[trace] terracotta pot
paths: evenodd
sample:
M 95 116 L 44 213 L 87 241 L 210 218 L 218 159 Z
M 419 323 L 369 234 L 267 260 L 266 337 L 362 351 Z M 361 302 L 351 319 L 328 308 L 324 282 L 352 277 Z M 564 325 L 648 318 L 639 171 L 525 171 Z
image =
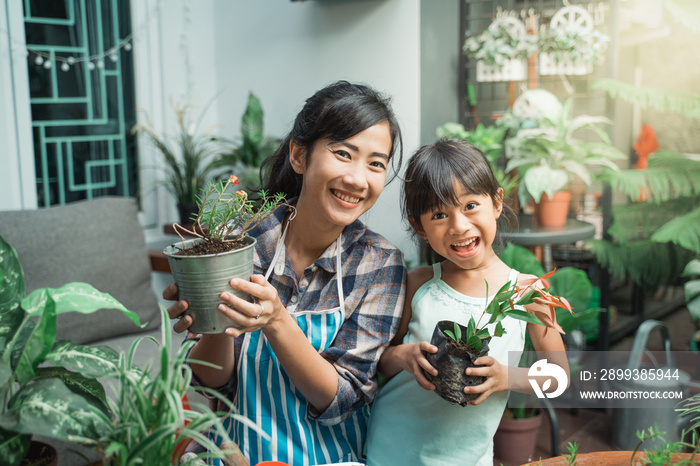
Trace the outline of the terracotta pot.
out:
M 538 413 L 536 416 L 522 419 L 513 419 L 503 418 L 494 436 L 494 456 L 500 460 L 512 463 L 522 464 L 530 460 L 534 454 L 537 436 L 543 417 L 542 413 Z
M 25 457 L 21 462 L 21 466 L 57 466 L 58 460 L 57 450 L 51 445 L 38 441 L 32 440 L 28 451 Z
M 462 390 L 467 386 L 476 386 L 481 384 L 485 381 L 485 377 L 479 376 L 468 376 L 465 372 L 468 367 L 482 367 L 474 365 L 473 361 L 488 354 L 490 337 L 482 340 L 483 347 L 481 351 L 475 350 L 464 345 L 457 345 L 455 341 L 444 333 L 445 330 L 454 331 L 455 321 L 438 321 L 431 338 L 431 344 L 438 348 L 437 353 L 427 353 L 426 357 L 432 366 L 438 370 L 438 376 L 434 376 L 424 371 L 426 378 L 435 385 L 435 393 L 447 401 L 467 407 L 468 402 L 477 398 L 481 394 L 467 394 Z M 461 329 L 463 335 L 467 333 L 466 327 L 458 324 Z
M 632 451 L 602 451 L 576 455 L 576 466 L 629 466 L 631 462 Z M 567 466 L 570 464 L 564 456 L 534 461 L 523 466 Z M 683 459 L 687 460 L 691 458 L 692 453 L 674 453 L 672 458 L 673 465 Z M 638 452 L 635 456 L 635 464 L 643 464 L 641 460 L 647 456 L 644 452 Z
M 547 194 L 542 195 L 540 202 L 535 205 L 535 213 L 538 223 L 542 226 L 550 226 L 554 227 L 563 226 L 566 222 L 571 197 L 571 193 L 567 191 L 557 191 L 551 200 Z

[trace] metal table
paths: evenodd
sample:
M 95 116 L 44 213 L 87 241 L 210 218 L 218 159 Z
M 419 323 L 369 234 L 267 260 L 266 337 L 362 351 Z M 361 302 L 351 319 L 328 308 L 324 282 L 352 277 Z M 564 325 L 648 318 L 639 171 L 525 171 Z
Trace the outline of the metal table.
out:
M 542 256 L 543 266 L 548 273 L 552 268 L 552 257 L 551 244 L 563 244 L 574 243 L 581 240 L 592 238 L 595 234 L 595 226 L 589 223 L 572 218 L 567 218 L 565 225 L 560 227 L 547 227 L 539 225 L 534 215 L 520 214 L 518 218 L 519 223 L 519 227 L 517 231 L 511 231 L 505 230 L 500 233 L 504 240 L 522 246 L 542 246 Z

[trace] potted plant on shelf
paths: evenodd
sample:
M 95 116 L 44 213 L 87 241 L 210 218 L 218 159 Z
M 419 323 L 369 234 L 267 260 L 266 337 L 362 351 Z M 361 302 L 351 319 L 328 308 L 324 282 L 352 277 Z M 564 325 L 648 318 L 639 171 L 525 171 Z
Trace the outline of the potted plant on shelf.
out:
M 246 299 L 246 295 L 229 287 L 229 281 L 235 277 L 249 279 L 253 272 L 253 262 L 255 239 L 245 234 L 274 212 L 285 201 L 282 194 L 269 195 L 266 191 L 259 191 L 259 200 L 251 200 L 243 189 L 231 193 L 231 188 L 239 183 L 237 176 L 231 175 L 227 180 L 210 181 L 197 198 L 198 212 L 191 232 L 179 225 L 174 225 L 176 231 L 186 231 L 195 238 L 175 243 L 165 248 L 164 253 L 167 257 L 175 281 L 179 288 L 179 297 L 189 302 L 187 314 L 192 316 L 193 322 L 189 330 L 195 333 L 221 333 L 234 324 L 216 309 L 220 303 L 219 294 L 225 290 Z
M 597 125 L 611 123 L 606 117 L 583 115 L 569 118 L 572 100 L 568 98 L 557 118 L 545 118 L 539 127 L 520 129 L 513 138 L 508 141 L 510 158 L 506 167 L 506 172 L 517 168 L 520 174 L 519 196 L 522 206 L 531 198 L 536 203 L 536 212 L 539 223 L 546 226 L 559 226 L 565 224 L 571 194 L 566 191 L 567 186 L 574 175 L 588 185 L 592 184 L 593 176 L 589 170 L 593 167 L 606 167 L 617 172 L 618 166 L 612 161 L 626 159 L 625 155 L 612 145 L 609 136 Z M 588 128 L 600 141 L 590 142 L 577 138 L 575 133 Z
M 212 177 L 214 168 L 212 164 L 216 156 L 224 152 L 225 148 L 221 140 L 214 136 L 210 129 L 201 134 L 199 127 L 211 101 L 199 115 L 195 122 L 191 122 L 188 115 L 192 105 L 171 103 L 176 116 L 178 129 L 174 137 L 159 135 L 154 129 L 148 115 L 144 114 L 146 119 L 145 123 L 138 123 L 132 129 L 132 133 L 145 135 L 150 142 L 157 148 L 162 157 L 162 163 L 156 167 L 164 172 L 164 178 L 156 182 L 154 187 L 162 186 L 176 199 L 180 222 L 182 225 L 190 223 L 191 218 L 196 209 L 196 197 L 207 181 Z
M 263 111 L 260 100 L 250 91 L 245 111 L 241 118 L 240 131 L 241 135 L 239 140 L 232 140 L 220 139 L 227 145 L 227 150 L 216 157 L 212 164 L 212 169 L 227 167 L 232 167 L 235 173 L 239 174 L 241 184 L 243 188 L 251 192 L 256 190 L 260 187 L 259 169 L 262 161 L 275 151 L 282 141 L 278 138 L 264 135 Z
M 480 357 L 487 355 L 489 350 L 488 345 L 492 338 L 504 336 L 505 330 L 501 322 L 504 318 L 509 317 L 531 323 L 542 325 L 560 332 L 564 332 L 556 321 L 556 307 L 562 307 L 572 312 L 571 306 L 565 298 L 554 296 L 546 291 L 550 286 L 547 279 L 553 275 L 553 271 L 541 277 L 525 281 L 518 285 L 505 284 L 487 305 L 478 320 L 471 316 L 466 326 L 454 321 L 439 321 L 435 328 L 430 342 L 438 348 L 437 353 L 428 353 L 426 356 L 431 365 L 438 370 L 437 376 L 424 372 L 426 376 L 435 386 L 435 392 L 447 401 L 464 406 L 479 396 L 478 394 L 466 394 L 463 390 L 465 386 L 475 386 L 484 382 L 484 376 L 468 376 L 465 372 L 468 367 L 475 367 L 473 362 Z M 548 312 L 535 311 L 534 313 L 516 309 L 515 306 L 524 306 L 534 302 L 547 305 Z M 543 288 L 532 287 L 538 281 L 543 284 Z
M 7 466 L 19 465 L 26 454 L 33 434 L 64 439 L 74 435 L 89 437 L 97 436 L 108 426 L 103 417 L 108 411 L 104 388 L 97 379 L 107 375 L 118 359 L 118 354 L 110 348 L 78 345 L 68 341 L 56 342 L 56 315 L 73 311 L 87 314 L 102 309 L 117 309 L 137 325 L 141 325 L 137 315 L 109 296 L 84 283 L 70 283 L 57 289 L 39 288 L 26 297 L 24 275 L 14 248 L 0 236 L 0 457 Z
M 536 37 L 526 33 L 525 25 L 517 19 L 512 17 L 502 17 L 494 20 L 484 32 L 477 36 L 468 36 L 461 50 L 467 57 L 477 60 L 476 76 L 478 81 L 484 82 L 495 81 L 520 81 L 526 78 L 525 60 L 536 50 Z

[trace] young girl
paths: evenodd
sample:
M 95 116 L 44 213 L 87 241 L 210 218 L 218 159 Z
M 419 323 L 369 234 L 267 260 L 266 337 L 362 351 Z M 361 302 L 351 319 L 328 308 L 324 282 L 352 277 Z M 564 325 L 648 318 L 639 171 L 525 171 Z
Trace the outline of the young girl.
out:
M 504 209 L 502 188 L 498 184 L 486 159 L 478 149 L 463 140 L 444 139 L 420 148 L 410 161 L 406 173 L 403 196 L 405 213 L 411 226 L 444 261 L 415 269 L 408 274 L 406 298 L 398 333 L 380 359 L 379 370 L 385 376 L 392 377 L 380 391 L 373 405 L 366 447 L 368 465 L 493 465 L 493 438 L 506 404 L 509 390 L 507 364 L 510 352 L 522 353 L 526 328 L 537 351 L 564 351 L 560 334 L 554 331 L 545 332 L 545 327 L 506 317 L 502 322 L 507 334 L 491 339 L 489 355 L 476 360 L 475 364 L 485 367 L 467 369 L 467 374 L 487 377 L 483 384 L 473 387 L 465 387 L 464 392 L 481 394 L 466 407 L 451 404 L 432 392 L 435 388 L 423 374 L 423 369 L 437 376 L 437 371 L 426 359 L 425 352 L 436 353 L 438 348 L 428 343 L 439 320 L 454 320 L 465 326 L 472 315 L 477 321 L 486 305 L 486 281 L 491 294 L 507 283 L 535 277 L 520 275 L 501 261 L 493 250 L 498 220 Z M 528 391 L 523 384 L 518 390 Z M 531 304 L 525 308 L 532 313 Z

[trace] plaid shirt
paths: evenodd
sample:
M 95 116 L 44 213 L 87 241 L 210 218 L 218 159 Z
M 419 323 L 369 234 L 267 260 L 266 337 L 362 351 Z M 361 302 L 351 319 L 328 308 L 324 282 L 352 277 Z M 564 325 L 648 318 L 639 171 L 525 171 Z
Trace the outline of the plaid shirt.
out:
M 406 272 L 401 251 L 358 220 L 344 228 L 342 235 L 341 272 L 345 301 L 345 321 L 331 346 L 320 354 L 338 370 L 338 388 L 335 398 L 324 412 L 309 412 L 310 416 L 327 425 L 340 423 L 372 400 L 377 390 L 376 370 L 380 356 L 397 331 L 405 295 Z M 272 273 L 268 281 L 276 288 L 280 300 L 289 312 L 330 309 L 339 306 L 336 271 L 336 245 L 335 241 L 300 277 L 296 277 L 290 258 L 285 259 L 284 274 Z M 254 262 L 255 274 L 264 274 L 271 265 L 277 244 L 281 235 L 285 209 L 279 209 L 259 226 L 248 233 L 257 239 Z M 235 395 L 236 381 L 232 380 L 219 390 L 230 399 Z M 236 353 L 240 355 L 244 334 L 234 340 Z M 228 410 L 221 402 L 216 410 Z

